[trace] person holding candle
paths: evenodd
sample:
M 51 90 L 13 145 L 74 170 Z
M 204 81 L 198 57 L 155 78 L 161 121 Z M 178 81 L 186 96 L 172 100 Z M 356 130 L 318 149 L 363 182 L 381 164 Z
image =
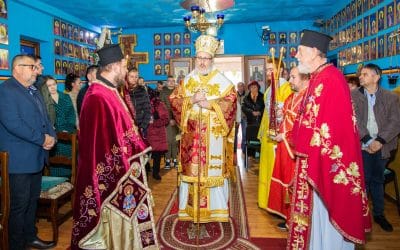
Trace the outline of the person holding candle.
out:
M 269 85 L 264 94 L 265 109 L 264 110 L 258 134 L 258 138 L 261 143 L 259 171 L 258 188 L 258 206 L 261 208 L 266 209 L 268 204 L 271 179 L 275 160 L 275 155 L 276 141 L 271 138 L 271 129 L 270 127 L 271 121 L 276 122 L 275 110 L 278 108 L 282 108 L 285 100 L 292 92 L 290 87 L 290 83 L 283 78 L 278 78 L 281 74 L 284 65 L 280 65 L 281 59 L 277 60 L 272 54 L 272 57 L 268 58 L 266 64 L 267 81 Z

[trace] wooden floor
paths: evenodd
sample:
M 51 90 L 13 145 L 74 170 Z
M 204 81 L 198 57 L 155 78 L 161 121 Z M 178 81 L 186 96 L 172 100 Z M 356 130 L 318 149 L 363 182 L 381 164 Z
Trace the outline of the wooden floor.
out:
M 257 207 L 257 181 L 258 165 L 256 161 L 252 161 L 252 167 L 247 171 L 241 168 L 241 175 L 245 196 L 250 232 L 251 237 L 259 237 L 282 238 L 286 238 L 286 233 L 278 230 L 276 226 L 281 220 L 270 215 L 265 211 Z M 384 249 L 387 250 L 396 250 L 400 249 L 400 217 L 397 213 L 396 206 L 391 202 L 385 201 L 385 211 L 387 219 L 393 224 L 394 231 L 390 233 L 384 232 L 378 225 L 374 223 L 372 233 L 368 235 L 368 243 L 364 246 L 357 247 L 357 249 L 378 250 Z M 162 181 L 155 181 L 150 176 L 149 184 L 152 189 L 155 203 L 154 214 L 157 222 L 173 191 L 176 187 L 176 183 L 177 177 L 175 169 L 161 171 Z M 59 227 L 59 232 L 60 237 L 58 245 L 55 249 L 61 249 L 65 250 L 69 245 L 71 236 L 72 218 Z M 39 220 L 38 226 L 39 230 L 39 237 L 45 240 L 51 240 L 51 228 L 49 223 L 44 220 Z

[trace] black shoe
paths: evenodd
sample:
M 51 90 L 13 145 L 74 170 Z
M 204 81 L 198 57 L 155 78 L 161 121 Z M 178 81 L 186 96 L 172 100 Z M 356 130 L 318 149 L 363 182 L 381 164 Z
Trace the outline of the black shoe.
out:
M 160 175 L 158 174 L 154 174 L 153 177 L 155 180 L 161 180 L 162 179 Z
M 287 231 L 286 222 L 280 222 L 282 223 L 278 223 L 277 226 L 279 229 L 283 231 Z
M 44 241 L 38 238 L 36 238 L 36 239 L 30 242 L 26 243 L 26 247 L 30 248 L 39 249 L 50 249 L 57 245 L 56 244 L 54 241 Z
M 149 163 L 148 162 L 145 166 L 146 172 L 151 172 L 151 168 Z
M 383 215 L 379 215 L 381 216 L 374 216 L 374 221 L 378 224 L 379 224 L 382 229 L 387 232 L 391 232 L 393 231 L 393 227 L 392 226 L 386 219 Z

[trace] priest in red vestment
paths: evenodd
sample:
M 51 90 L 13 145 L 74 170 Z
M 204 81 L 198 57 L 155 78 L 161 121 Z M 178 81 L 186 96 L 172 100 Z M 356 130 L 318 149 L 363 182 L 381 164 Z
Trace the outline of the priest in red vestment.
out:
M 105 47 L 98 51 L 100 69 L 96 80 L 90 86 L 83 102 L 80 117 L 79 156 L 76 183 L 72 234 L 71 249 L 158 249 L 155 227 L 153 220 L 151 191 L 148 187 L 144 166 L 144 155 L 150 148 L 142 141 L 128 108 L 116 88 L 123 83 L 127 72 L 126 61 L 118 44 Z
M 290 72 L 290 78 L 289 80 L 293 93 L 285 100 L 282 112 L 279 116 L 283 116 L 283 120 L 279 128 L 279 134 L 274 139 L 278 142 L 276 152 L 275 164 L 273 170 L 267 210 L 282 217 L 288 221 L 290 213 L 290 203 L 292 191 L 291 191 L 293 175 L 295 166 L 295 159 L 292 146 L 292 131 L 293 125 L 300 107 L 301 102 L 309 83 L 309 75 L 300 73 L 297 67 L 293 67 Z M 286 229 L 286 223 L 279 223 L 278 227 L 282 229 Z
M 315 31 L 304 30 L 296 57 L 299 62 L 298 68 L 301 73 L 310 73 L 310 83 L 307 89 L 292 131 L 295 152 L 297 156 L 294 178 L 294 183 L 287 249 L 354 249 L 355 243 L 360 244 L 365 243 L 365 233 L 371 229 L 371 223 L 367 195 L 365 189 L 361 150 L 354 112 L 352 106 L 349 88 L 343 75 L 337 68 L 327 62 L 326 54 L 331 37 Z

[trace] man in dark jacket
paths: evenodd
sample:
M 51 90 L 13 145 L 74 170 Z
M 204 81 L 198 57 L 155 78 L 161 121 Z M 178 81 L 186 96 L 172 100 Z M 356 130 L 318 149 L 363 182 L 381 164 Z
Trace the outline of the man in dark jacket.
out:
M 77 97 L 77 112 L 79 116 L 80 112 L 84 97 L 89 87 L 94 80 L 96 80 L 96 75 L 98 70 L 98 66 L 96 65 L 92 65 L 87 68 L 86 73 L 87 84 L 83 87 L 80 90 Z
M 388 222 L 384 216 L 384 172 L 392 151 L 397 148 L 397 137 L 400 132 L 400 107 L 399 98 L 394 94 L 380 87 L 379 82 L 381 78 L 382 71 L 376 64 L 367 64 L 361 69 L 360 80 L 361 87 L 352 91 L 352 98 L 355 108 L 358 129 L 362 146 L 362 153 L 365 176 L 365 181 L 367 192 L 371 192 L 373 208 L 374 221 L 380 225 L 382 229 L 389 232 L 393 231 L 392 225 Z
M 129 70 L 127 77 L 127 81 L 129 88 L 132 103 L 134 107 L 135 111 L 135 121 L 140 130 L 142 136 L 145 140 L 147 136 L 147 130 L 151 117 L 151 109 L 150 100 L 147 92 L 146 87 L 138 84 L 139 74 L 138 70 L 135 67 Z

